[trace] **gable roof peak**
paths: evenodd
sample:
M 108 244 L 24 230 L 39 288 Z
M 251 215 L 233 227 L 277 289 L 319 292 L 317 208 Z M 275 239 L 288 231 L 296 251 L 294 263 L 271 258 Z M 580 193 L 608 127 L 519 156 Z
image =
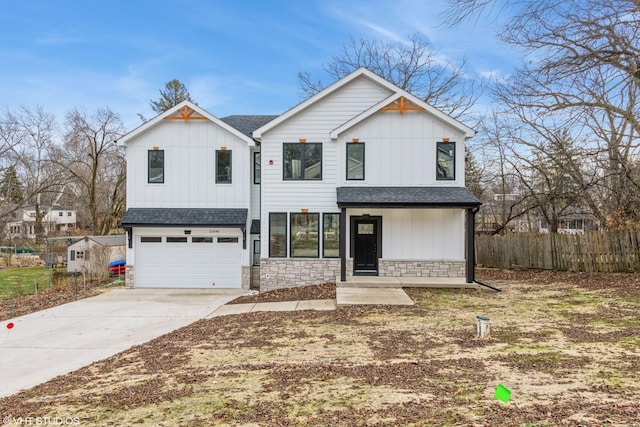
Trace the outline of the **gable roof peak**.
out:
M 303 101 L 280 116 L 254 131 L 253 137 L 256 141 L 260 141 L 264 133 L 272 129 L 317 102 L 325 98 L 358 78 L 364 77 L 385 88 L 392 92 L 392 95 L 383 101 L 391 103 L 401 98 L 407 99 L 417 106 L 465 134 L 465 139 L 469 139 L 476 134 L 472 129 L 401 88 L 365 67 L 360 67 L 344 77 L 340 79 Z M 352 125 L 369 116 L 378 110 L 372 110 L 363 112 L 355 118 L 346 122 Z
M 126 146 L 126 144 L 140 135 L 153 128 L 166 120 L 174 120 L 188 122 L 191 120 L 207 120 L 215 124 L 245 141 L 250 145 L 254 145 L 254 141 L 239 130 L 219 119 L 204 109 L 193 102 L 188 100 L 185 100 L 137 127 L 121 137 L 116 141 L 119 146 Z

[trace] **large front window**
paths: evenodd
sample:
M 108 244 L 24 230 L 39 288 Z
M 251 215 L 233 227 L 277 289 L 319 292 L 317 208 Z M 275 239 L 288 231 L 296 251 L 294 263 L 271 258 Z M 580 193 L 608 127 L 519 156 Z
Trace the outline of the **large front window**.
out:
M 437 180 L 455 180 L 455 142 L 437 142 L 437 163 L 436 168 L 437 172 L 436 176 Z
M 364 149 L 365 147 L 363 143 L 346 143 L 347 151 L 347 165 L 346 180 L 364 180 L 365 153 Z
M 286 257 L 287 255 L 286 245 L 287 213 L 269 213 L 269 257 Z
M 283 178 L 286 180 L 322 180 L 322 143 L 283 143 Z
M 148 150 L 148 183 L 164 183 L 164 150 Z
M 319 214 L 315 213 L 291 213 L 291 237 L 290 248 L 292 257 L 319 257 Z
M 339 257 L 339 235 L 340 213 L 325 213 L 323 216 L 323 257 L 327 258 L 334 257 Z
M 232 183 L 232 150 L 216 150 L 216 183 Z

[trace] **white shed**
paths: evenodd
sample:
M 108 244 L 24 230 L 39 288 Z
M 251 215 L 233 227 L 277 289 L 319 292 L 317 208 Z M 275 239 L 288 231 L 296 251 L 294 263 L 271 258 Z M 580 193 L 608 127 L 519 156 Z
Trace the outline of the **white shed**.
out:
M 96 273 L 100 269 L 104 268 L 105 275 L 106 274 L 109 262 L 125 258 L 126 252 L 126 240 L 125 235 L 113 235 L 109 236 L 88 236 L 77 240 L 67 247 L 67 272 L 81 272 Z

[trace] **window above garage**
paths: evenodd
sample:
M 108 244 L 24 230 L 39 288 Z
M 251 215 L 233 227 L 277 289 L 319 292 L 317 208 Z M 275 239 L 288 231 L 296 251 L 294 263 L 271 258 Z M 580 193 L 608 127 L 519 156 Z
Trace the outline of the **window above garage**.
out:
M 153 184 L 163 184 L 165 179 L 164 172 L 164 150 L 154 150 L 148 150 L 148 183 Z

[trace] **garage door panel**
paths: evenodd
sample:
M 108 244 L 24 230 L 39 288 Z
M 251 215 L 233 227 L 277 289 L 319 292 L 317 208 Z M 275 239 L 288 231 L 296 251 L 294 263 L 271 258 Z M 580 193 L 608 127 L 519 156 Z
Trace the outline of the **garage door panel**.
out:
M 187 237 L 187 242 L 176 242 L 176 240 L 184 240 L 184 237 L 170 236 L 162 236 L 162 242 L 150 242 L 148 237 L 144 243 L 141 238 L 136 239 L 135 287 L 194 288 L 212 288 L 215 282 L 215 288 L 241 288 L 241 243 L 238 237 L 223 237 L 217 238 L 197 235 Z

